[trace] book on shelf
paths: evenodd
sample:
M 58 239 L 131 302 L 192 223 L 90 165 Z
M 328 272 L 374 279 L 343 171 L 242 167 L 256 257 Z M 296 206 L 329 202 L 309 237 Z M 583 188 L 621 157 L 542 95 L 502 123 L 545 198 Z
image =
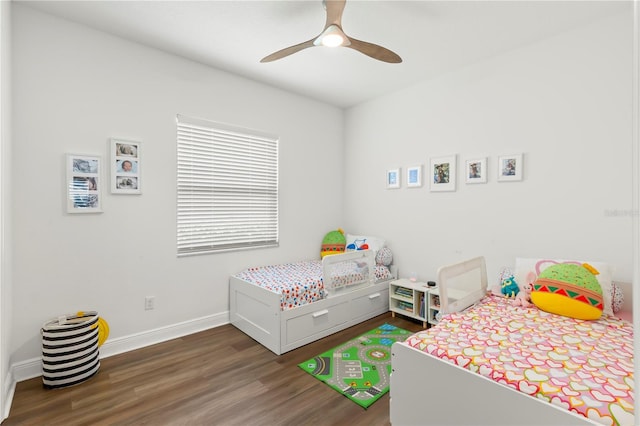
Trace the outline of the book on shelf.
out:
M 405 302 L 399 301 L 397 305 L 398 308 L 409 312 L 413 312 L 413 305 L 409 303 Z
M 412 290 L 404 287 L 397 287 L 395 290 L 395 294 L 398 295 L 405 297 L 411 298 L 413 295 Z

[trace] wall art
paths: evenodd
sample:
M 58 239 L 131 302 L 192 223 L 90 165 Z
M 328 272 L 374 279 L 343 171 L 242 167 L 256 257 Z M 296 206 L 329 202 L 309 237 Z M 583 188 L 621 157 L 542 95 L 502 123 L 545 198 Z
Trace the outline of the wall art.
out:
M 111 192 L 115 194 L 141 194 L 141 142 L 118 139 L 111 139 L 110 143 L 111 161 L 110 167 L 111 169 Z
M 523 177 L 523 154 L 516 154 L 514 155 L 507 155 L 499 156 L 498 159 L 497 171 L 498 175 L 497 180 L 502 182 L 507 181 L 521 181 Z
M 479 158 L 467 159 L 465 162 L 465 180 L 467 184 L 483 183 L 487 183 L 487 157 Z
M 422 166 L 412 166 L 407 168 L 407 187 L 422 187 Z
M 431 182 L 430 187 L 430 191 L 455 191 L 456 187 L 456 155 L 451 155 L 449 156 L 437 157 L 431 158 L 430 165 L 430 178 Z
M 400 170 L 399 168 L 397 169 L 393 169 L 387 170 L 386 175 L 386 187 L 389 189 L 395 189 L 400 188 Z
M 101 213 L 102 209 L 101 176 L 102 176 L 101 163 L 101 157 L 97 156 L 83 155 L 67 154 L 66 159 L 66 201 L 68 213 Z

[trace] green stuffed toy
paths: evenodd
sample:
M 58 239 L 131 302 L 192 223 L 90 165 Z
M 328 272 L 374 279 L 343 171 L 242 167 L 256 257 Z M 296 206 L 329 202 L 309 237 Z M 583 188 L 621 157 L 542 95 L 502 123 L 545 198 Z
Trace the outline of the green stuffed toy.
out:
M 510 276 L 503 279 L 501 283 L 501 294 L 508 298 L 515 298 L 519 293 L 520 289 L 518 284 L 513 276 Z
M 584 320 L 592 320 L 599 319 L 602 313 L 604 304 L 601 286 L 595 277 L 599 272 L 589 264 L 560 263 L 549 267 L 541 272 L 534 284 L 530 299 L 540 309 L 551 313 Z
M 331 231 L 325 235 L 322 241 L 321 252 L 321 258 L 327 255 L 338 254 L 345 252 L 346 238 L 343 230 L 339 228 L 338 230 Z

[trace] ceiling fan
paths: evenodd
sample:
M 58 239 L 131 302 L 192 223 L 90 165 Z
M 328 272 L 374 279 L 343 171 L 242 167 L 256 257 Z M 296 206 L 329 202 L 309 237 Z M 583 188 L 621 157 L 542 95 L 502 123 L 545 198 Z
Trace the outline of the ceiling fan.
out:
M 288 47 L 271 54 L 263 58 L 260 62 L 270 62 L 280 59 L 307 48 L 317 46 L 340 47 L 338 46 L 347 47 L 356 50 L 372 58 L 389 63 L 399 63 L 403 61 L 400 56 L 390 50 L 378 45 L 348 37 L 343 30 L 341 22 L 346 0 L 322 0 L 327 13 L 326 23 L 324 29 L 317 37 L 299 44 Z

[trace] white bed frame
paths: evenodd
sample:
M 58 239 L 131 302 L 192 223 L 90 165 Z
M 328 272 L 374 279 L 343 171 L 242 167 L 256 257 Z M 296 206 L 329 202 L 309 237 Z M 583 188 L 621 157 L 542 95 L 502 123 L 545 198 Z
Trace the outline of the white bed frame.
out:
M 545 401 L 541 401 L 458 366 L 406 345 L 394 343 L 392 347 L 392 372 L 390 382 L 390 420 L 393 426 L 429 424 L 440 425 L 556 425 L 560 426 L 577 425 L 599 425 L 585 417 L 562 409 Z M 475 302 L 469 300 L 454 306 L 446 306 L 447 298 L 442 296 L 444 287 L 446 293 L 447 281 L 466 274 L 480 273 L 483 278 L 477 285 L 486 290 L 486 271 L 484 258 L 480 257 L 440 268 L 438 272 L 438 283 L 440 290 L 442 311 L 449 312 L 464 309 Z M 622 284 L 625 300 L 631 299 L 631 285 Z
M 276 354 L 279 355 L 359 323 L 388 311 L 388 280 L 374 282 L 374 254 L 369 250 L 326 256 L 322 259 L 324 284 L 330 282 L 329 271 L 332 265 L 343 261 L 356 260 L 366 261 L 369 266 L 369 275 L 363 283 L 329 292 L 328 298 L 292 309 L 282 311 L 280 305 L 281 295 L 232 276 L 230 280 L 230 323 Z M 397 268 L 391 268 L 392 275 L 397 278 Z

